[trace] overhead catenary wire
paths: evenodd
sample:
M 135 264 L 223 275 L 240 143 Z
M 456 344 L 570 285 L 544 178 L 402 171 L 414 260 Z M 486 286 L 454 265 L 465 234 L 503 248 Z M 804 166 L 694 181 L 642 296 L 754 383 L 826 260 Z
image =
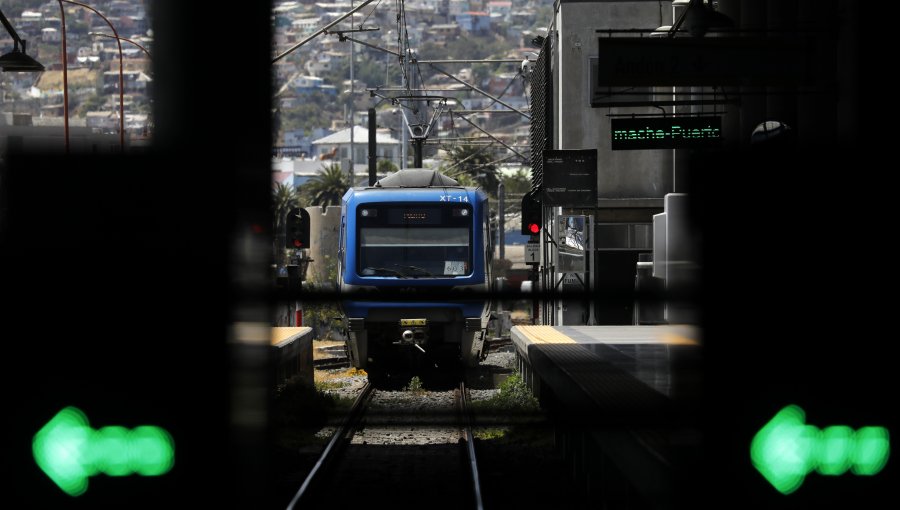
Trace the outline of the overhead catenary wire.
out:
M 405 0 L 397 0 L 398 12 L 397 16 L 398 32 L 398 44 L 403 57 L 401 57 L 401 68 L 404 80 L 404 84 L 407 88 L 411 88 L 411 82 L 408 65 L 412 60 L 412 51 L 410 42 L 406 17 L 405 4 Z
M 512 152 L 516 154 L 521 158 L 526 161 L 529 159 L 506 143 L 492 135 L 488 132 L 461 114 L 457 116 L 466 122 L 476 129 L 489 137 L 505 147 Z
M 378 8 L 382 0 L 378 0 L 378 1 L 374 7 L 369 13 L 363 20 L 360 24 L 359 26 L 360 30 L 365 24 L 371 16 Z
M 438 72 L 457 82 L 470 87 L 476 92 L 484 96 L 494 100 L 498 103 L 509 109 L 518 113 L 524 117 L 530 120 L 531 116 L 514 107 L 483 90 L 470 83 L 468 83 L 456 77 L 431 63 L 430 65 L 433 69 Z
M 502 98 L 510 88 L 519 76 L 523 76 L 520 69 L 513 78 L 508 82 L 506 86 L 497 97 L 497 98 L 492 100 L 492 102 L 487 106 L 483 109 L 489 109 L 495 104 L 497 104 L 498 100 Z
M 482 163 L 471 166 L 466 170 L 460 170 L 452 174 L 448 174 L 452 179 L 454 176 L 461 175 L 467 173 L 471 170 L 486 167 L 493 166 L 508 160 L 517 157 L 514 155 L 508 155 L 501 158 L 484 163 Z M 445 174 L 449 171 L 445 169 L 444 172 Z M 495 168 L 494 173 L 498 172 Z
M 272 65 L 288 55 L 301 47 L 313 39 L 326 32 L 331 28 L 360 10 L 375 0 L 364 0 L 360 5 L 353 8 L 348 12 L 343 14 L 323 27 L 275 57 L 271 60 Z
M 467 161 L 475 157 L 483 152 L 489 148 L 494 144 L 492 143 L 484 147 L 464 158 L 458 161 L 449 167 L 443 170 L 446 174 L 449 171 Z
M 493 96 L 473 84 L 464 82 L 436 67 L 431 63 L 474 62 L 513 64 L 522 62 L 518 59 L 490 58 L 467 61 L 446 59 L 442 60 L 419 60 L 416 50 L 411 45 L 412 38 L 408 24 L 405 0 L 395 0 L 396 18 L 396 51 L 378 46 L 377 42 L 367 38 L 354 38 L 345 32 L 361 31 L 379 8 L 383 0 L 360 0 L 360 4 L 277 57 L 276 61 L 315 37 L 324 33 L 338 35 L 341 41 L 347 41 L 385 52 L 399 61 L 402 78 L 400 88 L 368 89 L 372 97 L 378 97 L 378 104 L 388 102 L 401 108 L 407 130 L 411 132 L 414 126 L 434 128 L 433 136 L 444 127 L 434 125 L 438 117 L 447 112 L 448 102 L 441 101 L 431 116 L 426 110 L 436 105 L 429 103 L 426 109 L 425 101 L 414 96 L 431 90 L 426 79 L 435 87 L 433 80 L 440 78 L 439 74 L 444 74 L 461 85 L 461 91 L 470 97 L 473 90 L 491 100 L 483 110 L 488 110 L 500 103 L 509 110 L 497 110 L 493 113 L 516 113 L 530 119 L 530 108 L 515 108 L 505 100 L 518 76 L 525 76 L 520 69 L 510 80 L 498 96 Z M 352 31 L 329 31 L 340 21 L 350 17 Z M 392 71 L 391 58 L 385 58 L 385 84 L 389 84 Z M 429 63 L 438 74 L 431 72 L 422 72 L 421 63 Z M 510 150 L 522 157 L 514 148 L 519 146 L 497 140 Z M 451 114 L 451 131 L 456 132 L 460 127 Z M 355 16 L 357 12 L 366 14 L 361 23 L 355 23 Z M 282 95 L 289 87 L 289 83 L 276 92 L 276 96 Z M 367 13 L 360 9 L 375 2 Z M 461 114 L 477 113 L 473 110 L 459 110 Z M 490 136 L 484 128 L 472 126 Z M 463 118 L 467 123 L 472 124 L 469 119 Z M 527 85 L 524 94 L 528 97 Z M 387 47 L 394 46 L 388 42 Z M 555 6 L 558 11 L 558 0 Z

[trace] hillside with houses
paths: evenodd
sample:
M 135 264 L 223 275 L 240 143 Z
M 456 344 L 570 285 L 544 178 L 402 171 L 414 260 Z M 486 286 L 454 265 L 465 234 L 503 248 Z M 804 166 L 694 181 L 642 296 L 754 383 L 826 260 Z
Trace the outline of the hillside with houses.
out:
M 392 140 L 378 150 L 378 159 L 388 159 L 400 167 L 400 153 L 390 148 L 402 138 L 403 123 L 396 104 L 384 99 L 403 87 L 403 72 L 399 57 L 384 50 L 398 52 L 407 38 L 417 60 L 511 59 L 516 63 L 474 63 L 442 64 L 439 69 L 423 64 L 411 71 L 419 88 L 437 91 L 431 94 L 456 99 L 455 109 L 472 112 L 467 118 L 509 144 L 527 144 L 528 126 L 521 116 L 509 114 L 508 108 L 486 96 L 472 92 L 472 85 L 520 111 L 528 108 L 527 87 L 518 62 L 535 56 L 536 48 L 530 43 L 534 37 L 543 33 L 550 18 L 551 6 L 535 1 L 412 0 L 405 2 L 406 30 L 400 30 L 395 5 L 368 6 L 352 16 L 352 28 L 365 30 L 347 35 L 358 41 L 354 48 L 354 80 L 350 81 L 350 43 L 336 34 L 321 35 L 274 65 L 276 155 L 311 159 L 326 155 L 337 147 L 341 161 L 351 160 L 356 165 L 364 165 L 367 161 L 364 144 L 350 154 L 350 147 L 319 143 L 325 136 L 348 130 L 350 126 L 367 126 L 367 108 L 375 107 L 379 137 Z M 351 9 L 351 2 L 311 3 L 291 1 L 276 3 L 273 16 L 275 54 L 289 48 Z M 478 132 L 471 125 L 445 114 L 436 119 L 432 139 L 469 137 Z M 441 144 L 435 143 L 425 147 L 425 159 L 437 156 Z M 332 30 L 351 30 L 349 18 Z
M 0 73 L 0 110 L 4 115 L 0 120 L 0 125 L 24 127 L 32 126 L 36 129 L 62 127 L 64 120 L 64 97 L 68 95 L 69 124 L 73 130 L 100 135 L 118 133 L 120 111 L 119 85 L 120 81 L 118 44 L 109 25 L 98 15 L 79 5 L 65 4 L 66 59 L 62 59 L 63 16 L 57 1 L 15 0 L 3 2 L 3 11 L 21 38 L 27 42 L 27 53 L 45 66 L 43 73 L 8 72 Z M 134 42 L 122 42 L 122 74 L 125 128 L 131 141 L 147 137 L 152 127 L 152 101 L 153 89 L 152 62 L 141 46 L 152 54 L 153 35 L 148 2 L 141 0 L 97 0 L 88 4 L 104 14 L 120 36 Z M 13 39 L 4 31 L 0 31 L 0 46 L 5 50 L 13 48 Z M 67 75 L 66 84 L 63 79 L 64 67 Z
M 378 145 L 376 156 L 382 168 L 401 168 L 404 153 L 411 164 L 401 105 L 388 99 L 402 93 L 404 70 L 396 53 L 407 44 L 416 60 L 510 59 L 505 63 L 455 63 L 411 66 L 407 71 L 420 89 L 455 102 L 436 117 L 423 153 L 427 165 L 438 166 L 450 141 L 483 138 L 482 129 L 512 148 L 528 146 L 528 120 L 507 107 L 528 111 L 527 82 L 518 62 L 536 55 L 532 39 L 546 30 L 552 5 L 534 0 L 493 1 L 481 0 L 408 0 L 402 4 L 406 24 L 398 24 L 398 3 L 374 2 L 272 66 L 273 157 L 276 180 L 296 186 L 318 173 L 324 163 L 337 163 L 353 173 L 364 172 L 368 157 L 366 146 L 369 108 L 375 107 Z M 88 4 L 106 16 L 122 39 L 122 73 L 119 69 L 119 46 L 103 18 L 81 6 L 65 3 L 63 18 L 57 1 L 37 0 L 5 1 L 2 9 L 27 45 L 27 53 L 45 66 L 43 73 L 0 72 L 0 123 L 12 136 L 23 130 L 35 131 L 52 146 L 67 119 L 73 138 L 117 137 L 122 111 L 128 144 L 151 138 L 153 125 L 153 38 L 151 2 L 144 0 L 99 0 Z M 275 2 L 272 12 L 272 55 L 277 55 L 348 12 L 354 4 L 350 2 Z M 492 141 L 493 158 L 517 164 L 525 159 Z M 356 43 L 344 40 L 335 31 L 363 28 L 351 34 Z M 0 31 L 0 47 L 11 48 L 14 40 Z M 63 20 L 65 24 L 66 57 L 62 58 Z M 468 112 L 465 117 L 449 115 L 450 110 Z M 119 80 L 124 84 L 120 104 Z M 63 100 L 68 95 L 68 118 Z

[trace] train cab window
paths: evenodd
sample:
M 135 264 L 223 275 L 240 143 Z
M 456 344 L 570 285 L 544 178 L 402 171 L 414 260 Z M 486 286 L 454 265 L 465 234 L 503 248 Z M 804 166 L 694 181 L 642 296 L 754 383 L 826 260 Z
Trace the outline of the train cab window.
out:
M 441 207 L 429 206 L 402 206 L 386 204 L 380 204 L 376 207 L 361 205 L 357 213 L 359 229 L 358 274 L 362 276 L 387 276 L 417 278 L 428 277 L 449 277 L 469 275 L 472 271 L 471 238 L 472 225 L 471 210 L 468 206 Z

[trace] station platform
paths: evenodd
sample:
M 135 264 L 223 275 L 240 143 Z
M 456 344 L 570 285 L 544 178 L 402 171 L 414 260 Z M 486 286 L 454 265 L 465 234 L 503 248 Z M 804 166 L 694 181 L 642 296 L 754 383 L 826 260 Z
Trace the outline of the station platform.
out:
M 558 424 L 557 439 L 578 478 L 584 479 L 586 491 L 615 506 L 617 499 L 640 499 L 652 508 L 668 508 L 679 499 L 680 488 L 685 486 L 684 473 L 693 471 L 700 445 L 699 420 L 701 366 L 699 329 L 691 326 L 667 326 L 514 326 L 511 330 L 520 372 L 543 406 L 550 409 Z
M 271 327 L 270 348 L 272 355 L 272 362 L 275 367 L 275 383 L 280 384 L 289 378 L 298 375 L 312 387 L 314 375 L 312 347 L 313 331 L 311 327 Z

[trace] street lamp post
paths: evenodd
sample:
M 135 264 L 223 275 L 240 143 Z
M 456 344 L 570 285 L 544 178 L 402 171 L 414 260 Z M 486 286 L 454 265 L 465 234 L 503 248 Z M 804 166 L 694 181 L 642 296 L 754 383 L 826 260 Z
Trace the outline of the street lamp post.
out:
M 112 31 L 117 41 L 119 58 L 119 118 L 120 149 L 124 152 L 125 148 L 124 109 L 124 81 L 123 58 L 121 40 L 116 29 L 104 15 L 94 8 L 86 4 L 71 0 L 57 0 L 60 6 L 62 34 L 62 53 L 61 57 L 63 68 L 64 113 L 65 144 L 67 154 L 70 148 L 68 113 L 67 57 L 66 44 L 65 15 L 63 2 L 83 7 L 95 13 L 105 21 Z
M 152 61 L 152 56 L 148 49 L 139 43 L 131 39 L 124 37 L 119 36 L 119 37 L 109 34 L 97 32 L 89 32 L 88 35 L 98 37 L 102 37 L 124 41 L 129 43 L 133 45 L 142 51 L 146 55 L 148 59 Z M 145 123 L 144 130 L 144 136 L 147 132 L 147 126 Z
M 44 66 L 31 57 L 26 54 L 26 41 L 20 38 L 18 34 L 12 25 L 7 19 L 1 10 L 0 13 L 0 22 L 14 42 L 14 47 L 12 51 L 0 56 L 0 68 L 5 72 L 39 72 L 44 70 Z
M 96 32 L 89 32 L 88 35 L 100 37 L 104 37 L 112 39 L 116 39 L 124 41 L 129 43 L 135 46 L 146 54 L 147 58 L 152 60 L 152 56 L 150 52 L 142 45 L 131 39 L 123 37 L 104 33 Z
M 67 55 L 66 36 L 65 15 L 62 0 L 59 0 L 60 11 L 61 15 L 61 39 L 62 43 L 61 52 L 61 61 L 63 68 L 63 86 L 64 104 L 63 102 L 65 152 L 69 154 L 70 148 L 69 125 L 68 102 L 67 69 Z

